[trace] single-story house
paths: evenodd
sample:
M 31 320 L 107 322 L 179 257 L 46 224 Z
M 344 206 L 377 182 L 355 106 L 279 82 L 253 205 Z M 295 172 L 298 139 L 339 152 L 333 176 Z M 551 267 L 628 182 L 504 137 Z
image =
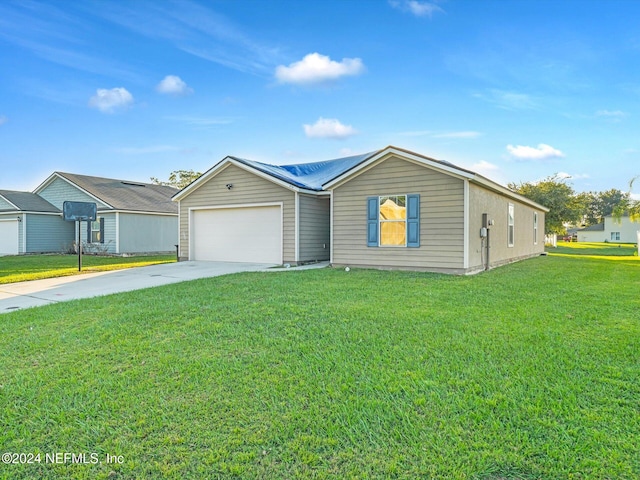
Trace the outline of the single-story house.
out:
M 27 253 L 62 251 L 69 248 L 73 240 L 74 228 L 73 223 L 63 221 L 61 210 L 50 203 L 43 198 L 31 192 L 0 190 L 0 255 L 15 255 Z
M 177 243 L 177 207 L 170 197 L 178 191 L 172 187 L 139 182 L 59 172 L 55 172 L 34 190 L 34 194 L 40 197 L 61 212 L 64 201 L 96 202 L 98 219 L 93 222 L 83 222 L 81 230 L 81 242 L 86 245 L 86 250 L 112 254 L 133 253 L 173 252 Z M 72 244 L 77 238 L 77 222 L 63 222 L 71 225 L 67 243 Z M 62 223 L 62 213 L 58 216 Z
M 638 243 L 638 231 L 640 231 L 640 223 L 636 222 L 632 222 L 629 216 L 625 215 L 618 219 L 612 216 L 605 216 L 603 222 L 582 229 L 577 232 L 578 242 L 602 242 L 625 243 Z
M 542 254 L 544 250 L 544 227 L 546 208 L 478 174 L 446 162 L 391 146 L 371 153 L 320 162 L 290 165 L 272 165 L 231 156 L 226 157 L 172 198 L 179 204 L 179 257 L 184 260 L 200 260 L 298 264 L 319 260 L 329 260 L 334 266 L 354 266 L 393 269 L 407 269 L 464 274 Z

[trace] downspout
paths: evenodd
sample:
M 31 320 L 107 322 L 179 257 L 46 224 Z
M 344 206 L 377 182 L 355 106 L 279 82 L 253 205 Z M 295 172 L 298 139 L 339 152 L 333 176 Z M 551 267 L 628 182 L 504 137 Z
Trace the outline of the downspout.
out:
M 485 270 L 489 270 L 490 268 L 490 228 L 487 227 L 486 246 L 486 266 Z
M 297 265 L 299 264 L 299 239 L 300 217 L 300 205 L 299 194 L 296 190 L 294 193 L 294 207 L 295 211 L 294 218 L 294 264 Z
M 330 255 L 330 264 L 333 265 L 334 261 L 334 203 L 334 192 L 333 188 L 330 192 L 330 237 L 329 241 Z

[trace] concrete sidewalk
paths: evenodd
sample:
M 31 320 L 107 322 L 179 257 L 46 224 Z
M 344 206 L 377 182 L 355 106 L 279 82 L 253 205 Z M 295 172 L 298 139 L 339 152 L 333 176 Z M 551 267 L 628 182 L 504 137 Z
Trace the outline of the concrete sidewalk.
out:
M 326 267 L 328 262 L 291 268 L 273 268 L 273 264 L 232 263 L 218 262 L 186 261 L 182 262 L 155 265 L 104 272 L 87 273 L 78 275 L 0 285 L 0 314 L 30 307 L 39 306 L 66 301 L 124 292 L 202 278 L 206 278 L 235 273 L 251 271 L 283 272 Z

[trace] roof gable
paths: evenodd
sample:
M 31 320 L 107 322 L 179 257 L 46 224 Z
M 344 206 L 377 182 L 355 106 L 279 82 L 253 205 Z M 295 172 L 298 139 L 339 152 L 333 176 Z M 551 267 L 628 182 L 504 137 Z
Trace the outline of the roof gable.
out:
M 6 204 L 4 206 L 0 204 L 0 211 L 27 211 L 34 212 L 59 213 L 62 211 L 37 194 L 31 192 L 27 192 L 4 190 L 0 190 L 0 197 L 4 199 Z M 8 204 L 9 208 L 5 208 Z
M 341 184 L 346 182 L 373 166 L 378 162 L 383 161 L 393 156 L 435 169 L 439 171 L 457 176 L 463 178 L 472 178 L 474 173 L 470 171 L 456 166 L 449 162 L 439 160 L 395 147 L 389 146 L 384 149 L 379 150 L 359 164 L 328 181 L 323 184 L 323 189 L 332 189 Z

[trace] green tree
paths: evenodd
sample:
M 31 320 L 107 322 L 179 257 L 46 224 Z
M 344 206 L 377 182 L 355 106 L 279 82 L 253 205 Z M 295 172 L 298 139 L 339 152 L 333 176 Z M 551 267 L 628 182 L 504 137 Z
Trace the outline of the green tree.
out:
M 557 174 L 546 178 L 538 182 L 530 182 L 517 184 L 513 183 L 508 184 L 508 187 L 515 192 L 524 196 L 546 207 L 550 210 L 545 217 L 545 228 L 548 233 L 565 233 L 565 223 L 576 223 L 581 221 L 585 207 L 582 199 L 576 195 L 572 187 L 566 183 L 566 179 L 560 178 Z
M 630 194 L 617 189 L 612 189 L 602 192 L 586 192 L 578 194 L 579 201 L 585 205 L 585 225 L 591 225 L 602 222 L 605 216 L 614 215 L 619 211 L 626 209 L 630 199 Z
M 181 189 L 185 187 L 194 181 L 202 175 L 202 173 L 191 170 L 177 170 L 170 173 L 168 181 L 162 181 L 155 177 L 151 177 L 151 182 L 155 184 L 161 185 L 172 186 Z

